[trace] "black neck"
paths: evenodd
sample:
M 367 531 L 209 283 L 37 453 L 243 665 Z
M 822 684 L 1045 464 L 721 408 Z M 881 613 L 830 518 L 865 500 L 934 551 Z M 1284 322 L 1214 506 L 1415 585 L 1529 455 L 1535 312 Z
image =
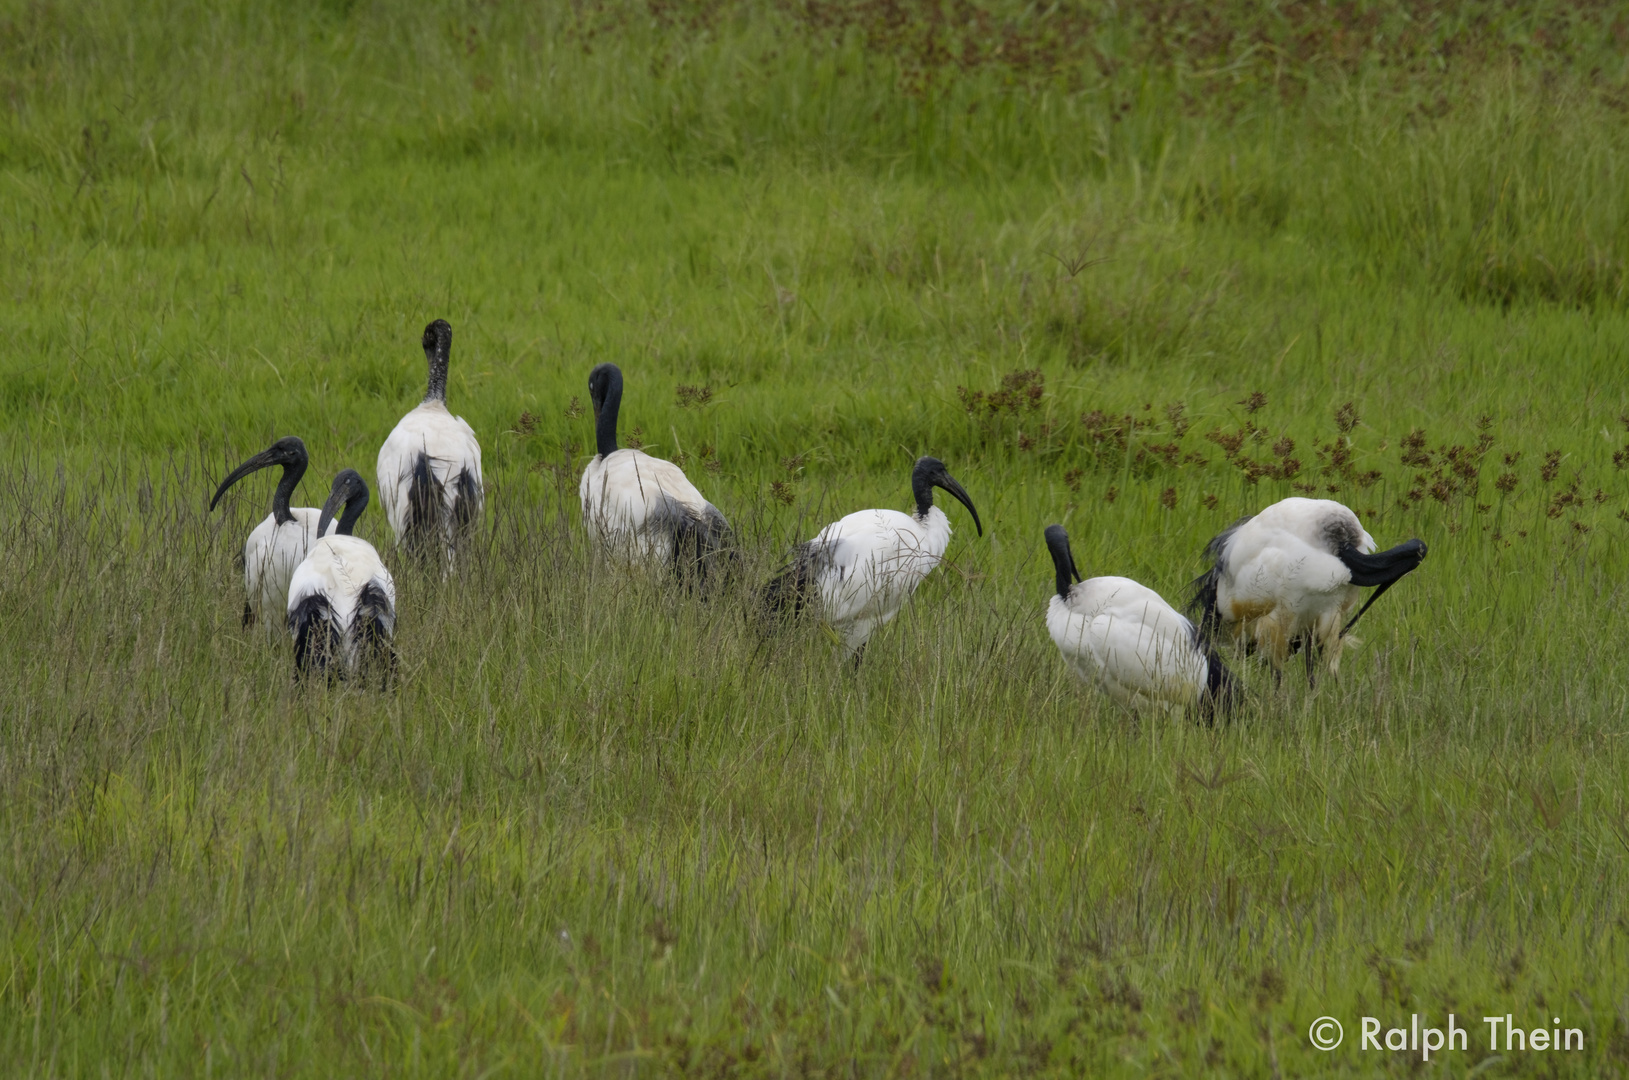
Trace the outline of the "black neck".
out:
M 595 423 L 597 451 L 600 456 L 608 456 L 617 450 L 617 432 L 618 416 L 623 387 L 622 377 L 619 371 L 613 371 L 609 377 L 604 398 L 597 411 Z
M 915 517 L 924 518 L 933 506 L 933 484 L 926 471 L 920 468 L 913 471 L 912 480 L 912 490 L 916 506 Z
M 1055 558 L 1055 583 L 1057 594 L 1060 598 L 1068 599 L 1072 586 L 1072 569 L 1068 562 L 1066 555 L 1066 560 L 1060 561 Z
M 275 523 L 280 526 L 293 520 L 290 504 L 291 497 L 307 469 L 307 459 L 302 456 L 295 460 L 284 464 L 281 476 L 273 495 L 272 512 Z
M 346 502 L 335 531 L 337 535 L 351 536 L 355 524 L 362 514 L 369 502 L 369 493 L 364 489 L 351 496 Z
M 445 402 L 449 360 L 449 349 L 439 344 L 425 350 L 428 367 L 428 383 L 424 402 Z

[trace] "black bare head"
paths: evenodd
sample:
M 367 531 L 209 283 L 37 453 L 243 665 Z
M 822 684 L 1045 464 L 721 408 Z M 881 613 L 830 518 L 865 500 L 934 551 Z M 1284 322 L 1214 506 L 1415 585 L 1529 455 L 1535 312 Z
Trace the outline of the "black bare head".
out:
M 1054 564 L 1057 595 L 1067 600 L 1070 592 L 1072 581 L 1077 582 L 1081 579 L 1072 556 L 1072 552 L 1067 532 L 1061 524 L 1047 526 L 1044 533 L 1047 546 Z
M 597 454 L 607 456 L 617 450 L 617 423 L 623 386 L 623 376 L 618 366 L 612 363 L 601 363 L 592 370 L 589 377 L 589 392 L 595 419 Z
M 335 533 L 344 536 L 352 535 L 354 526 L 369 502 L 369 489 L 361 475 L 352 469 L 345 469 L 336 475 L 328 498 L 323 505 L 319 520 L 317 534 L 319 538 L 325 535 L 329 524 L 343 506 Z
M 220 484 L 210 504 L 212 511 L 228 489 L 245 476 L 268 467 L 283 466 L 283 472 L 273 496 L 273 516 L 279 526 L 293 519 L 288 502 L 308 466 L 308 455 L 302 440 L 294 436 L 287 436 L 277 441 L 270 447 L 242 463 Z
M 428 366 L 428 383 L 425 401 L 445 401 L 452 331 L 450 325 L 444 320 L 438 318 L 426 326 L 422 340 Z
M 933 506 L 932 488 L 937 487 L 949 493 L 964 505 L 972 516 L 979 535 L 982 536 L 982 526 L 977 512 L 966 491 L 948 472 L 944 464 L 936 458 L 925 456 L 916 460 L 912 476 L 912 489 L 916 504 L 916 517 L 924 517 Z

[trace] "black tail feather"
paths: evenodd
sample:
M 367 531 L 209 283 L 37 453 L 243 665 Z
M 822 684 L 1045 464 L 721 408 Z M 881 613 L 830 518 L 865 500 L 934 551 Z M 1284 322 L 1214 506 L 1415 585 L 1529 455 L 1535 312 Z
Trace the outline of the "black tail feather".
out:
M 711 512 L 699 517 L 681 509 L 672 515 L 674 570 L 682 583 L 706 588 L 719 585 L 726 581 L 739 563 L 739 553 L 735 547 L 733 534 L 727 522 L 716 509 L 709 508 Z
M 1215 648 L 1206 645 L 1206 657 L 1208 666 L 1207 685 L 1200 698 L 1200 714 L 1207 724 L 1213 724 L 1219 719 L 1227 721 L 1242 700 L 1243 691 L 1236 677 L 1226 665 Z
M 326 597 L 319 594 L 304 597 L 289 615 L 289 628 L 295 639 L 294 654 L 296 671 L 303 674 L 313 670 L 326 671 L 340 652 L 342 642 L 332 617 L 332 609 Z
M 762 611 L 769 617 L 789 617 L 798 615 L 810 601 L 814 574 L 811 545 L 805 542 L 795 549 L 791 559 L 759 592 Z
M 382 688 L 388 687 L 396 675 L 398 658 L 393 646 L 394 613 L 387 595 L 378 585 L 370 583 L 362 589 L 353 620 L 352 631 L 357 649 L 358 669 L 364 673 L 379 672 Z
M 482 497 L 480 486 L 468 469 L 462 469 L 457 477 L 455 495 L 452 513 L 452 520 L 455 539 L 461 537 L 477 523 Z
M 1213 640 L 1221 625 L 1221 618 L 1218 606 L 1218 584 L 1220 573 L 1218 566 L 1214 565 L 1190 584 L 1191 595 L 1186 605 L 1186 612 L 1194 619 L 1202 640 L 1209 642 Z
M 706 537 L 701 523 L 688 514 L 680 514 L 675 522 L 673 535 L 674 555 L 673 565 L 676 574 L 683 581 L 705 577 Z
M 403 537 L 403 543 L 410 555 L 419 558 L 439 556 L 441 549 L 440 522 L 445 495 L 444 486 L 435 476 L 428 455 L 422 452 L 415 456 L 408 495 L 408 509 Z
M 1218 586 L 1223 570 L 1227 545 L 1233 534 L 1252 519 L 1253 515 L 1246 515 L 1212 538 L 1203 552 L 1211 561 L 1211 566 L 1190 584 L 1191 593 L 1185 609 L 1191 617 L 1195 617 L 1201 640 L 1210 643 L 1221 628 L 1222 618 L 1218 606 Z

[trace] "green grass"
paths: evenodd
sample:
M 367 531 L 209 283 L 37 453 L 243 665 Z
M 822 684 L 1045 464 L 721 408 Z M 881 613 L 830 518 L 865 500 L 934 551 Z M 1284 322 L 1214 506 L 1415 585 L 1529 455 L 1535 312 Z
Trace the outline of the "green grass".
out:
M 0 14 L 0 327 L 0 1062 L 6 1075 L 1366 1075 L 1414 1073 L 1419 1056 L 1357 1049 L 1359 1017 L 1468 1027 L 1471 1050 L 1440 1057 L 1447 1074 L 1619 1076 L 1629 1070 L 1629 678 L 1629 382 L 1629 81 L 1621 16 L 1580 5 L 1246 9 L 1147 4 L 1079 13 L 1002 9 L 998 36 L 954 5 L 905 4 L 910 32 L 889 30 L 886 5 L 621 6 L 149 5 L 14 3 Z M 1277 498 L 1310 490 L 1349 502 L 1383 545 L 1420 535 L 1432 556 L 1370 612 L 1340 678 L 1311 691 L 1241 662 L 1252 702 L 1226 729 L 1127 717 L 1066 675 L 1041 622 L 1052 575 L 1040 530 L 1066 522 L 1084 572 L 1130 575 L 1178 599 L 1215 530 Z M 455 326 L 450 401 L 482 439 L 491 499 L 480 546 L 456 581 L 425 580 L 394 559 L 376 508 L 361 525 L 399 572 L 403 683 L 389 695 L 293 683 L 289 650 L 241 631 L 237 553 L 271 486 L 253 481 L 212 516 L 206 502 L 224 471 L 280 434 L 300 434 L 314 455 L 299 501 L 314 505 L 339 467 L 370 473 L 379 442 L 423 391 L 418 331 L 436 315 Z M 607 358 L 627 373 L 623 429 L 684 466 L 742 535 L 748 586 L 824 522 L 860 506 L 906 506 L 913 457 L 941 456 L 981 508 L 984 538 L 954 505 L 951 555 L 850 675 L 816 626 L 763 638 L 744 590 L 703 601 L 599 562 L 581 537 L 574 486 L 592 439 L 585 376 Z M 1485 1014 L 1585 1030 L 1584 1052 L 1489 1055 Z M 1340 1050 L 1312 1050 L 1307 1025 L 1330 1013 L 1347 1025 Z M 936 45 L 995 37 L 1012 47 L 944 64 Z M 1035 404 L 990 396 L 1040 381 Z

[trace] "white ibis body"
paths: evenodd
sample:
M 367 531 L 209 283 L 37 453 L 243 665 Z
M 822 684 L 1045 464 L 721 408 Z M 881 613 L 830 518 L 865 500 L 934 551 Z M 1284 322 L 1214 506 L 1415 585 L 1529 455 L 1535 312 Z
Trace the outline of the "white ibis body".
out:
M 396 666 L 392 643 L 396 617 L 394 580 L 371 544 L 351 534 L 369 499 L 367 486 L 358 472 L 348 469 L 338 473 L 321 513 L 320 526 L 326 528 L 339 511 L 335 534 L 319 539 L 293 573 L 287 596 L 287 625 L 294 640 L 296 668 L 302 673 L 315 669 L 346 675 L 373 664 L 382 667 L 386 680 Z
M 1277 672 L 1297 650 L 1305 649 L 1309 682 L 1314 678 L 1319 656 L 1325 657 L 1331 674 L 1338 672 L 1342 649 L 1356 641 L 1345 634 L 1369 606 L 1352 613 L 1362 599 L 1361 587 L 1377 586 L 1368 603 L 1422 563 L 1427 545 L 1415 538 L 1381 553 L 1352 510 L 1336 501 L 1288 497 L 1238 522 L 1211 540 L 1206 550 L 1214 565 L 1196 581 L 1190 611 L 1198 612 L 1206 638 L 1224 638 L 1264 656 Z
M 677 465 L 636 450 L 617 447 L 617 425 L 623 386 L 623 375 L 614 363 L 596 365 L 589 377 L 589 390 L 595 417 L 597 453 L 584 469 L 579 488 L 585 528 L 596 542 L 621 557 L 654 566 L 670 565 L 681 571 L 693 569 L 704 575 L 733 552 L 733 534 L 723 514 L 702 496 Z
M 952 533 L 947 515 L 932 503 L 935 486 L 951 494 L 967 508 L 981 537 L 983 528 L 969 495 L 938 459 L 924 456 L 916 461 L 911 475 L 916 510 L 909 514 L 889 509 L 861 510 L 826 526 L 815 538 L 798 546 L 789 565 L 764 588 L 764 601 L 773 610 L 799 609 L 811 602 L 817 602 L 822 619 L 842 636 L 843 642 L 857 661 L 872 633 L 895 617 L 919 585 L 942 560 Z
M 402 418 L 380 449 L 376 467 L 382 505 L 397 542 L 418 558 L 442 557 L 450 567 L 460 539 L 480 520 L 484 499 L 480 446 L 470 425 L 447 409 L 446 390 L 452 328 L 439 318 L 425 328 L 422 340 L 428 366 L 428 390 L 422 402 Z
M 1045 529 L 1046 542 L 1054 563 L 1056 589 L 1047 606 L 1046 620 L 1049 633 L 1067 664 L 1080 679 L 1098 687 L 1118 704 L 1132 711 L 1198 710 L 1208 715 L 1231 706 L 1235 683 L 1229 670 L 1201 641 L 1194 625 L 1155 591 L 1131 579 L 1111 575 L 1080 580 L 1066 531 L 1060 524 Z
M 291 495 L 308 468 L 308 452 L 299 437 L 287 436 L 241 464 L 221 482 L 209 506 L 212 511 L 228 489 L 244 477 L 265 468 L 281 465 L 282 473 L 272 498 L 272 512 L 251 531 L 243 550 L 246 598 L 243 620 L 245 627 L 261 620 L 266 627 L 275 628 L 280 620 L 269 616 L 281 611 L 294 570 L 302 562 L 318 535 L 319 509 L 289 506 Z

